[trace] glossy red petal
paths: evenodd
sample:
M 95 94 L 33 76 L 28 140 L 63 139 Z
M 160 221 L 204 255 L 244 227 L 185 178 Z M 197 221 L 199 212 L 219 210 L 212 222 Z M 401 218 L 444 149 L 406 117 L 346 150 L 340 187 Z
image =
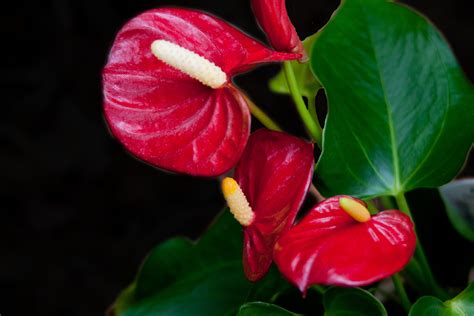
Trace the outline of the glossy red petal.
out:
M 153 41 L 161 39 L 174 43 L 192 51 L 210 60 L 222 68 L 229 76 L 236 72 L 246 70 L 258 63 L 298 58 L 298 55 L 273 52 L 220 19 L 197 11 L 168 8 L 148 11 L 129 21 L 119 32 L 110 53 L 108 62 L 103 72 L 104 106 L 105 116 L 112 132 L 130 152 L 139 158 L 157 167 L 172 171 L 201 176 L 215 176 L 225 173 L 236 164 L 245 146 L 249 134 L 250 122 L 250 114 L 245 100 L 230 82 L 220 89 L 212 89 L 183 73 L 159 61 L 152 53 L 150 48 Z
M 313 145 L 300 139 L 281 132 L 275 132 L 262 129 L 252 134 L 240 162 L 237 166 L 234 177 L 241 187 L 249 202 L 255 214 L 254 222 L 249 226 L 244 228 L 244 250 L 243 254 L 244 270 L 248 278 L 254 281 L 262 278 L 271 266 L 273 247 L 278 237 L 284 232 L 290 228 L 294 221 L 296 214 L 302 203 L 311 181 L 314 162 L 313 153 Z
M 272 46 L 276 49 L 280 51 L 290 52 L 304 54 L 304 49 L 301 41 L 295 29 L 288 16 L 285 3 L 285 0 L 251 0 L 251 4 L 255 15 L 260 25 L 266 34 Z
M 337 196 L 317 204 L 304 218 L 304 219 L 281 237 L 275 245 L 274 254 L 274 259 L 282 274 L 303 292 L 310 286 L 314 284 L 345 286 L 364 286 L 389 276 L 401 270 L 408 262 L 412 256 L 416 245 L 416 238 L 412 222 L 408 216 L 396 210 L 384 211 L 372 217 L 368 222 L 362 223 L 357 222 L 339 207 L 339 199 L 343 196 Z

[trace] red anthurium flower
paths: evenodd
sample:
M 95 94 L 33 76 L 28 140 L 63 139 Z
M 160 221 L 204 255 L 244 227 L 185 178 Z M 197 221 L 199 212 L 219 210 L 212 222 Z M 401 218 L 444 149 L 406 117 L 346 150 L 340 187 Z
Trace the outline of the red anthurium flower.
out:
M 274 247 L 274 259 L 282 274 L 304 293 L 308 287 L 314 284 L 345 286 L 363 286 L 379 280 L 398 272 L 407 264 L 414 252 L 416 244 L 416 239 L 413 224 L 409 217 L 399 211 L 393 210 L 381 212 L 371 217 L 362 201 L 345 196 L 337 196 L 328 199 L 314 206 L 303 219 L 280 238 Z
M 173 8 L 164 8 L 145 12 L 128 22 L 118 33 L 103 72 L 104 104 L 105 116 L 112 132 L 130 152 L 139 158 L 157 167 L 172 171 L 202 176 L 215 176 L 226 172 L 237 163 L 248 139 L 250 122 L 249 111 L 244 96 L 232 85 L 231 76 L 250 69 L 260 63 L 296 59 L 301 55 L 275 52 L 270 50 L 220 19 L 197 11 Z
M 294 221 L 296 214 L 302 203 L 311 181 L 314 162 L 313 153 L 313 145 L 297 138 L 281 132 L 275 132 L 262 129 L 252 134 L 241 159 L 235 170 L 235 180 L 231 178 L 225 178 L 222 183 L 223 192 L 231 211 L 239 222 L 244 226 L 244 238 L 243 261 L 245 274 L 249 280 L 256 281 L 265 275 L 271 264 L 274 244 L 280 235 L 291 227 Z
M 298 53 L 304 54 L 304 49 L 301 41 L 295 29 L 288 16 L 285 4 L 285 0 L 251 0 L 251 4 L 255 15 L 260 25 L 266 34 L 272 46 L 279 51 Z

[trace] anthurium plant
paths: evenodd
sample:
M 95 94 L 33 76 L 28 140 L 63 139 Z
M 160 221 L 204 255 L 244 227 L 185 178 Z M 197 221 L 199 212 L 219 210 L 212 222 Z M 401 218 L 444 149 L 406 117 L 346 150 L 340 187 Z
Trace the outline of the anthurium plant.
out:
M 248 3 L 268 39 L 268 47 L 218 17 L 194 9 L 159 7 L 132 18 L 118 33 L 103 71 L 104 113 L 111 132 L 127 151 L 141 160 L 159 169 L 191 176 L 212 177 L 219 181 L 227 205 L 198 241 L 191 241 L 180 237 L 168 240 L 152 250 L 139 269 L 136 277 L 110 307 L 108 314 L 118 316 L 195 315 L 383 315 L 393 310 L 411 315 L 474 315 L 474 287 L 466 276 L 465 289 L 442 286 L 432 271 L 416 231 L 424 222 L 413 222 L 417 210 L 410 207 L 404 194 L 417 188 L 439 188 L 454 227 L 468 240 L 473 241 L 474 232 L 472 200 L 473 181 L 451 182 L 461 170 L 474 140 L 474 89 L 463 73 L 445 39 L 427 18 L 407 6 L 388 0 L 344 0 L 324 27 L 302 42 L 287 14 L 285 0 L 252 0 Z M 269 83 L 254 82 L 277 93 L 290 95 L 307 135 L 301 138 L 283 131 L 270 113 L 265 113 L 231 79 L 264 63 L 282 63 L 281 70 Z M 328 116 L 322 117 L 314 99 L 321 88 L 327 96 Z M 252 129 L 251 120 L 257 119 L 265 128 Z

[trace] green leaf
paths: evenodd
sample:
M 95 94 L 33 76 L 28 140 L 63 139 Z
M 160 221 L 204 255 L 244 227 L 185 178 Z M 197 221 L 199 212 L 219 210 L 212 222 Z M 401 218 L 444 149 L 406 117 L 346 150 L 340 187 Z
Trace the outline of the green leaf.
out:
M 410 285 L 413 288 L 419 293 L 432 293 L 432 288 L 429 287 L 429 283 L 426 279 L 423 271 L 418 261 L 415 257 L 412 257 L 408 264 L 404 267 L 403 271 L 404 271 Z
M 323 151 L 317 166 L 317 186 L 323 195 L 347 194 L 365 198 L 383 195 L 392 195 L 421 187 L 437 187 L 451 180 L 461 169 L 474 138 L 474 90 L 464 75 L 444 38 L 427 19 L 404 5 L 383 0 L 347 0 L 342 3 L 330 21 L 323 29 L 314 44 L 311 59 L 312 68 L 325 90 L 328 98 L 329 110 L 324 132 Z
M 364 316 L 368 315 L 373 316 L 387 316 L 387 313 L 382 303 L 369 292 L 360 288 L 344 288 L 332 287 L 324 293 L 323 302 L 325 310 L 325 316 Z
M 258 282 L 253 284 L 249 292 L 247 297 L 247 301 L 259 301 L 274 302 L 284 292 L 295 288 L 287 282 L 282 276 L 274 264 L 272 267 L 264 278 Z
M 452 315 L 448 310 L 447 312 L 446 307 L 442 301 L 435 297 L 429 296 L 424 296 L 417 300 L 410 310 L 409 316 L 434 316 L 438 315 L 443 316 L 447 316 Z M 459 314 L 454 314 L 455 316 Z
M 474 315 L 474 283 L 471 283 L 466 289 L 453 299 L 443 302 L 436 297 L 428 296 L 421 297 L 412 307 L 409 313 L 409 316 L 445 316 Z
M 442 198 L 445 204 L 448 216 L 455 229 L 464 237 L 469 240 L 474 242 L 474 178 L 470 178 L 466 179 L 456 180 L 443 186 L 439 190 Z
M 242 238 L 241 227 L 226 210 L 196 244 L 188 240 L 180 237 L 171 239 L 156 247 L 149 255 L 143 264 L 134 283 L 125 290 L 118 298 L 113 308 L 112 315 L 120 316 L 185 315 L 224 315 L 235 313 L 238 309 L 250 296 L 263 300 L 267 300 L 274 296 L 284 284 L 276 278 L 282 278 L 277 274 L 271 273 L 260 282 L 252 283 L 245 278 L 242 266 Z
M 260 302 L 251 302 L 253 303 L 248 303 L 241 306 L 237 315 L 238 316 L 296 316 L 300 315 L 288 311 L 276 305 Z
M 302 95 L 308 98 L 314 98 L 321 86 L 317 80 L 314 76 L 311 70 L 309 63 L 301 63 L 297 61 L 291 61 L 300 92 Z M 283 67 L 278 74 L 269 81 L 270 90 L 276 93 L 290 95 L 289 86 L 288 88 L 286 77 Z M 312 46 L 318 35 L 318 32 L 308 37 L 303 41 L 303 45 L 308 53 L 309 55 L 312 50 Z

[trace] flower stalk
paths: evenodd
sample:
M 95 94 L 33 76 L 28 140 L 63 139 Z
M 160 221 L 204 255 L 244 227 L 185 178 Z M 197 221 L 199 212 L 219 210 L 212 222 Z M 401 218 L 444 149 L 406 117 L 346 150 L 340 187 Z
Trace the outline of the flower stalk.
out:
M 275 122 L 259 107 L 245 94 L 243 92 L 242 94 L 247 102 L 249 109 L 251 113 L 262 125 L 270 130 L 277 131 L 283 131 L 283 129 Z
M 421 244 L 420 240 L 417 235 L 417 243 L 415 251 L 415 256 L 421 266 L 426 281 L 429 285 L 435 295 L 442 300 L 445 300 L 449 298 L 449 294 L 439 285 L 435 279 Z M 398 206 L 400 210 L 409 216 L 413 219 L 408 203 L 405 196 L 402 191 L 394 196 Z M 416 234 L 416 227 L 415 232 Z
M 392 276 L 392 280 L 401 302 L 402 307 L 403 307 L 406 312 L 410 312 L 409 311 L 411 307 L 411 303 L 405 289 L 402 281 L 398 273 Z
M 289 89 L 297 110 L 304 125 L 307 131 L 313 142 L 317 143 L 320 148 L 322 147 L 322 129 L 318 121 L 315 121 L 308 110 L 301 94 L 299 90 L 294 72 L 292 66 L 290 62 L 284 62 L 283 65 L 286 78 Z

